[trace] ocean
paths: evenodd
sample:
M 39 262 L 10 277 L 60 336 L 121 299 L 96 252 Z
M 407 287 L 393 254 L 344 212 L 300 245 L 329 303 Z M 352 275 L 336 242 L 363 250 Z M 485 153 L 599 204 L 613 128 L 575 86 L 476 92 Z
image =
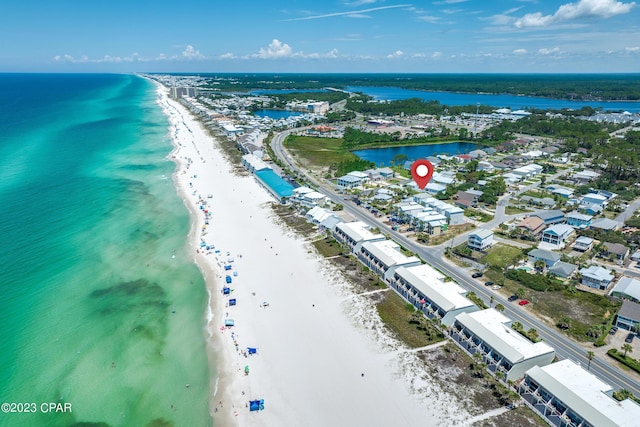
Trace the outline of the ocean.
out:
M 204 281 L 186 248 L 190 222 L 188 212 L 176 191 L 171 177 L 176 165 L 167 158 L 172 148 L 166 119 L 156 101 L 155 85 L 135 75 L 0 74 L 0 267 L 0 402 L 15 405 L 1 407 L 0 426 L 212 426 L 208 405 L 211 373 L 206 351 L 205 315 L 207 296 Z

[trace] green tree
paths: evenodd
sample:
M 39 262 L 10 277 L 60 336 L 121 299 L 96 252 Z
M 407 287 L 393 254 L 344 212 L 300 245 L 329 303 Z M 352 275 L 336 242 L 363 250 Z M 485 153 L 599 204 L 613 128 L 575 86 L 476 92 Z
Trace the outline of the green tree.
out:
M 623 357 L 627 358 L 626 357 L 627 352 L 631 353 L 633 350 L 632 344 L 626 343 L 622 345 L 621 348 L 624 352 Z
M 521 287 L 516 290 L 516 296 L 520 299 L 525 299 L 527 295 L 527 292 L 525 288 Z
M 398 154 L 397 154 L 393 157 L 392 162 L 396 165 L 401 165 L 408 160 L 408 156 L 404 154 L 400 153 Z
M 495 306 L 496 311 L 503 312 L 505 309 L 504 305 L 503 305 L 499 303 Z
M 570 318 L 566 316 L 562 316 L 556 325 L 559 328 L 563 330 L 567 330 L 569 329 L 571 324 L 571 320 Z

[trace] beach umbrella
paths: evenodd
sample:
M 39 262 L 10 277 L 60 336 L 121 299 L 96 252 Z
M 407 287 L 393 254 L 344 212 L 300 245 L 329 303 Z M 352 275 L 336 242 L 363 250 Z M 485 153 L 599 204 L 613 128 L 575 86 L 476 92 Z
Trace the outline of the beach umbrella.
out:
M 247 374 L 248 376 L 249 372 L 249 367 L 247 364 L 244 368 L 245 374 Z

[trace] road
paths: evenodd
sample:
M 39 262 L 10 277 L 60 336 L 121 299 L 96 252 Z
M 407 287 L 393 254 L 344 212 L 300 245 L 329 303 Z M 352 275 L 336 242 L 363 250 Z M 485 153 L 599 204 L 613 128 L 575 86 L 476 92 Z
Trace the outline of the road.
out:
M 588 350 L 554 328 L 550 327 L 535 317 L 527 308 L 508 301 L 503 296 L 471 278 L 465 270 L 450 264 L 443 259 L 445 244 L 437 247 L 426 247 L 409 239 L 374 217 L 367 211 L 357 206 L 314 177 L 309 175 L 299 167 L 290 157 L 283 146 L 284 139 L 293 131 L 288 130 L 274 136 L 271 143 L 272 148 L 276 156 L 286 163 L 291 170 L 304 177 L 312 184 L 316 186 L 318 192 L 322 193 L 336 203 L 343 205 L 344 209 L 355 218 L 377 228 L 382 232 L 421 258 L 427 263 L 453 279 L 464 288 L 471 290 L 488 303 L 493 295 L 494 302 L 502 304 L 505 308 L 504 314 L 514 321 L 520 322 L 527 328 L 535 328 L 543 340 L 555 349 L 559 359 L 570 359 L 585 366 L 588 362 L 587 355 Z M 598 358 L 591 360 L 590 371 L 597 376 L 612 386 L 629 390 L 636 396 L 640 396 L 640 383 L 620 370 Z M 504 208 L 509 200 L 508 195 L 500 200 L 496 209 L 496 217 L 488 226 L 500 218 L 504 218 Z

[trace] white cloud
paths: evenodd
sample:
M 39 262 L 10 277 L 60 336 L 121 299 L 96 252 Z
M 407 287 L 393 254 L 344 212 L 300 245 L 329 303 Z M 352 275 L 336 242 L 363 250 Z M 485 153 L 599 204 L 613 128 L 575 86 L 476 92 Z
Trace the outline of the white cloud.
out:
M 442 19 L 438 17 L 425 15 L 426 16 L 421 16 L 416 19 L 430 23 L 438 23 Z
M 468 1 L 470 0 L 443 0 L 441 1 L 437 1 L 432 3 L 436 5 L 447 4 L 454 4 L 463 3 Z
M 543 55 L 551 55 L 560 53 L 560 48 L 556 47 L 555 47 L 551 49 L 542 48 L 538 50 L 538 54 Z
M 440 52 L 434 52 L 431 56 L 432 59 L 438 59 L 442 57 L 442 53 Z
M 253 56 L 265 59 L 269 59 L 289 57 L 293 56 L 292 48 L 288 44 L 280 42 L 278 39 L 273 39 L 273 40 L 265 50 L 265 48 L 261 48 L 258 53 Z
M 545 26 L 559 22 L 584 18 L 609 18 L 617 15 L 629 13 L 636 4 L 635 2 L 626 3 L 614 0 L 579 0 L 578 2 L 565 4 L 559 7 L 557 11 L 552 15 L 544 15 L 540 12 L 530 13 L 515 21 L 514 25 L 518 28 L 537 27 Z
M 285 21 L 296 21 L 317 19 L 341 16 L 358 15 L 371 12 L 390 9 L 401 8 L 412 6 L 408 4 L 402 4 L 399 5 L 384 6 L 359 10 L 344 12 L 339 12 L 331 13 L 320 15 L 316 15 L 298 18 L 285 19 Z
M 528 50 L 520 48 L 522 49 L 516 49 L 511 52 L 515 55 L 523 55 L 527 53 L 527 51 Z
M 182 53 L 182 57 L 189 60 L 196 59 L 203 59 L 206 57 L 203 55 L 196 49 L 191 45 L 187 45 L 185 49 Z
M 640 53 L 640 46 L 637 46 L 633 47 L 627 47 L 623 50 L 628 53 Z
M 229 53 L 222 54 L 218 57 L 221 59 L 236 59 L 236 56 L 232 53 L 229 52 Z
M 404 54 L 404 52 L 400 50 L 398 50 L 386 56 L 390 59 L 395 58 L 402 57 Z

